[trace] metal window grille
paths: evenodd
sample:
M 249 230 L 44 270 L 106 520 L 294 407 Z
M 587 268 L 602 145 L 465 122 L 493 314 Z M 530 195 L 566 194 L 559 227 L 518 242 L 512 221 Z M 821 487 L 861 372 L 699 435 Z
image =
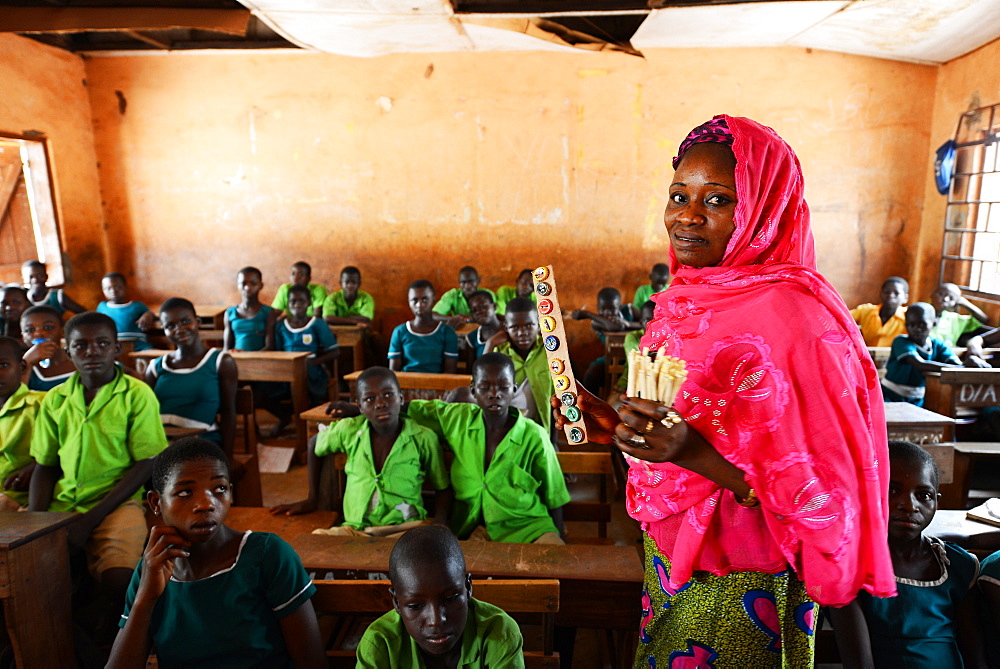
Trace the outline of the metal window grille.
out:
M 946 213 L 940 275 L 941 281 L 955 283 L 967 291 L 991 301 L 1000 301 L 1000 155 L 1000 103 L 967 112 L 960 117 L 955 135 L 955 162 Z

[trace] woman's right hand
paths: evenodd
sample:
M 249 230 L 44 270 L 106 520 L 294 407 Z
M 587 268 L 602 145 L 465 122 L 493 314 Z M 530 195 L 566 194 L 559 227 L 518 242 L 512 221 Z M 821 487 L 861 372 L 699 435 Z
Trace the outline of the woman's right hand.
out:
M 136 598 L 143 596 L 156 599 L 162 594 L 175 568 L 174 561 L 180 557 L 188 558 L 190 554 L 186 549 L 191 544 L 182 537 L 174 527 L 163 525 L 155 525 L 151 530 L 149 539 L 143 554 L 143 569 L 139 587 Z
M 620 424 L 621 420 L 616 410 L 609 404 L 591 393 L 577 383 L 577 405 L 583 416 L 587 432 L 588 440 L 595 443 L 610 444 L 614 436 L 616 427 Z M 560 411 L 562 405 L 558 397 L 554 395 L 549 400 L 554 412 L 556 429 L 561 430 L 569 422 Z

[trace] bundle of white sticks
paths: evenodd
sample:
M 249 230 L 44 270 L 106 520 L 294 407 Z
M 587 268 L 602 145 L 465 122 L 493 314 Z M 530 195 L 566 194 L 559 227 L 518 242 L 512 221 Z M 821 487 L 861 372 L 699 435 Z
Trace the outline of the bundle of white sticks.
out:
M 667 406 L 671 406 L 687 375 L 684 360 L 666 355 L 664 347 L 651 353 L 647 346 L 640 350 L 634 350 L 628 356 L 627 396 L 654 400 Z

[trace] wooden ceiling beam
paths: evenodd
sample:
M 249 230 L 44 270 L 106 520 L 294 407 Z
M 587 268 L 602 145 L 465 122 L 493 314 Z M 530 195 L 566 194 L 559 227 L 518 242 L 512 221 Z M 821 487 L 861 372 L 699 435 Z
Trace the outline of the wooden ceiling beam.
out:
M 0 9 L 0 32 L 38 33 L 67 33 L 93 31 L 153 31 L 186 28 L 240 35 L 245 34 L 252 13 L 245 9 L 199 9 L 132 7 L 128 8 L 94 7 L 6 7 Z
M 173 47 L 170 43 L 157 38 L 137 30 L 126 30 L 124 33 L 136 40 L 162 50 L 169 50 Z

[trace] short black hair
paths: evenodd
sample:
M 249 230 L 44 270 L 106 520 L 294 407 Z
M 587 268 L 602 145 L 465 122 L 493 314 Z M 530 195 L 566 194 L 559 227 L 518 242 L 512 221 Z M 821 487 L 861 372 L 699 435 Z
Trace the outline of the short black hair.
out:
M 417 565 L 424 565 L 436 571 L 451 569 L 456 569 L 464 576 L 466 572 L 466 561 L 460 545 L 451 530 L 442 525 L 423 525 L 407 531 L 394 545 L 389 558 L 389 578 L 395 588 L 400 583 L 402 574 L 409 571 Z
M 411 290 L 426 289 L 430 289 L 432 293 L 435 293 L 434 287 L 432 283 L 428 280 L 424 279 L 419 279 L 412 282 L 408 287 L 408 292 Z
M 517 279 L 520 280 L 520 278 L 526 275 L 531 276 L 533 276 L 533 271 L 530 269 L 524 269 L 519 272 Z
M 292 267 L 295 268 L 304 269 L 311 278 L 311 265 L 304 261 L 296 261 Z
M 474 298 L 484 298 L 488 300 L 490 304 L 496 304 L 494 297 L 492 293 L 486 290 L 478 289 L 468 296 L 467 302 L 471 302 Z
M 120 279 L 123 283 L 127 284 L 127 280 L 125 276 L 121 273 L 117 272 L 111 272 L 104 275 L 101 279 Z
M 605 287 L 600 289 L 597 295 L 597 301 L 612 301 L 616 300 L 621 301 L 621 294 L 619 290 L 613 287 Z
M 656 306 L 655 302 L 651 300 L 647 300 L 647 301 L 643 303 L 640 309 L 640 313 L 648 309 L 655 311 Z
M 651 273 L 657 274 L 655 273 L 668 274 L 669 276 L 669 266 L 664 263 L 657 263 L 652 266 Z
M 928 467 L 932 473 L 932 480 L 936 490 L 939 486 L 939 474 L 936 462 L 934 458 L 929 452 L 912 442 L 904 440 L 888 440 L 889 461 L 898 460 L 921 466 Z
M 529 297 L 516 297 L 507 303 L 505 310 L 506 313 L 514 313 L 533 312 L 537 309 L 535 304 Z
M 904 290 L 909 294 L 909 286 L 908 282 L 904 278 L 896 276 L 891 276 L 884 280 L 882 285 L 883 289 L 888 283 L 897 283 L 903 286 Z
M 105 314 L 93 311 L 87 311 L 74 316 L 65 324 L 64 331 L 65 338 L 68 344 L 74 333 L 78 328 L 86 326 L 102 326 L 108 328 L 114 337 L 117 338 L 117 328 L 114 320 Z
M 311 301 L 311 294 L 307 286 L 297 285 L 299 284 L 294 284 L 289 287 L 288 294 L 289 299 L 293 293 L 300 293 L 306 295 L 307 301 Z
M 498 352 L 492 352 L 484 354 L 475 360 L 470 371 L 474 380 L 479 373 L 489 366 L 498 366 L 509 369 L 512 377 L 514 376 L 515 372 L 513 361 L 508 355 Z
M 46 264 L 36 259 L 26 261 L 21 265 L 22 269 L 30 269 L 38 267 L 46 268 Z
M 27 349 L 21 340 L 7 336 L 0 336 L 0 349 L 6 348 L 18 358 L 21 358 Z
M 401 390 L 399 384 L 398 379 L 393 371 L 385 367 L 377 366 L 366 368 L 359 376 L 355 383 L 355 392 L 359 400 L 362 383 L 366 385 L 373 380 L 381 380 L 390 379 L 397 389 Z
M 62 314 L 52 306 L 46 304 L 31 306 L 22 313 L 21 318 L 22 321 L 29 316 L 41 314 L 51 316 L 57 319 L 62 325 Z
M 25 301 L 29 301 L 27 290 L 22 286 L 18 284 L 14 283 L 10 283 L 5 285 L 0 284 L 0 291 L 5 293 L 9 291 L 14 292 L 20 293 L 22 297 Z
M 246 266 L 238 271 L 238 274 L 256 274 L 262 282 L 263 276 L 261 270 L 253 266 Z
M 475 267 L 469 265 L 461 267 L 459 271 L 459 275 L 463 273 L 468 273 L 470 272 L 474 274 L 479 278 L 479 274 Z
M 196 314 L 195 308 L 192 302 L 184 298 L 176 297 L 172 297 L 165 300 L 159 308 L 161 314 L 169 310 L 180 309 L 185 309 L 190 310 L 192 314 Z
M 936 318 L 936 311 L 931 304 L 923 302 L 917 302 L 909 305 L 906 309 L 907 314 L 911 311 L 917 311 L 930 314 L 932 318 Z
M 227 458 L 225 454 L 219 446 L 212 442 L 200 437 L 185 437 L 174 442 L 156 456 L 153 464 L 152 481 L 152 489 L 162 495 L 170 478 L 181 465 L 194 460 L 213 459 L 222 463 L 227 477 L 231 480 L 231 475 Z
M 346 274 L 351 275 L 357 275 L 360 280 L 361 274 L 360 269 L 355 266 L 345 266 L 340 273 L 340 277 Z

